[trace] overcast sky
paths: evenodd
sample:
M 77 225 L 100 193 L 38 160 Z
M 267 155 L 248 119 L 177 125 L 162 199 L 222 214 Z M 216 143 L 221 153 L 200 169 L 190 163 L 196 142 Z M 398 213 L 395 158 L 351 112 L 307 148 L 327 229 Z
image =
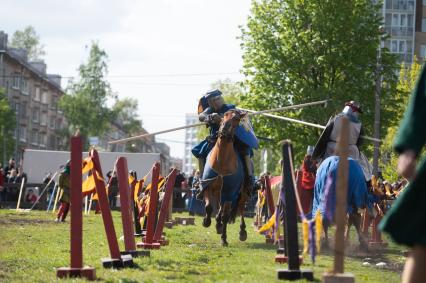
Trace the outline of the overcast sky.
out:
M 245 24 L 250 8 L 250 0 L 116 0 L 81 0 L 71 1 L 44 0 L 34 1 L 15 0 L 1 2 L 2 15 L 0 22 L 0 28 L 11 36 L 16 29 L 22 30 L 29 25 L 33 25 L 41 39 L 47 53 L 45 59 L 49 73 L 56 73 L 66 77 L 77 76 L 77 67 L 86 60 L 91 42 L 96 40 L 109 56 L 109 80 L 113 89 L 121 98 L 130 97 L 137 98 L 139 105 L 139 114 L 145 128 L 152 132 L 184 125 L 185 113 L 192 113 L 196 111 L 198 98 L 210 88 L 210 84 L 220 79 L 230 78 L 234 81 L 241 80 L 240 70 L 242 65 L 240 42 L 237 38 L 240 34 L 239 26 Z M 184 152 L 184 131 L 156 136 L 158 141 L 166 141 L 171 148 L 171 156 L 182 157 Z M 67 84 L 65 78 L 62 86 Z

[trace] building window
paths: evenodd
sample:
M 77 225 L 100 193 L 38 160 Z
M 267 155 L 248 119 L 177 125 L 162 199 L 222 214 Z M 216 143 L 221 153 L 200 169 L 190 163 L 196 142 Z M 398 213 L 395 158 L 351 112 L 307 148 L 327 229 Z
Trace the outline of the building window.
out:
M 40 88 L 38 87 L 36 87 L 35 90 L 34 100 L 36 101 L 40 101 Z
M 39 144 L 38 143 L 38 131 L 36 130 L 32 130 L 31 135 L 31 143 L 35 145 Z
M 38 138 L 38 144 L 43 147 L 46 147 L 46 134 L 39 133 Z
M 425 58 L 426 58 L 426 45 L 421 45 L 420 52 L 420 57 Z
M 51 116 L 49 122 L 49 126 L 51 129 L 55 129 L 55 117 Z
M 14 75 L 13 78 L 12 84 L 12 88 L 19 89 L 20 85 L 20 76 L 18 75 Z
M 34 108 L 32 112 L 32 121 L 36 123 L 38 123 L 40 119 L 40 110 L 38 108 Z
M 29 87 L 28 80 L 24 78 L 22 80 L 22 93 L 25 95 L 29 95 Z
M 26 142 L 27 131 L 26 127 L 20 127 L 19 132 L 19 137 L 20 141 Z
M 26 119 L 27 117 L 27 102 L 23 101 L 21 104 L 21 109 L 20 116 L 22 119 Z
M 426 18 L 422 18 L 422 29 L 421 30 L 422 32 L 426 32 Z
M 48 104 L 48 93 L 44 91 L 45 92 L 42 92 L 41 98 L 41 102 L 44 104 Z
M 41 113 L 40 122 L 40 123 L 42 126 L 46 126 L 47 124 L 47 114 L 45 113 Z
M 426 0 L 423 0 L 423 6 L 426 6 Z

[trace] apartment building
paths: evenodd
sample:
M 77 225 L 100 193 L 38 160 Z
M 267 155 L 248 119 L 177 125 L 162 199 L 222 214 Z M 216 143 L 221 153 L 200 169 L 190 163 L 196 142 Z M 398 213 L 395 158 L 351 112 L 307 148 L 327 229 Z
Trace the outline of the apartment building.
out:
M 183 172 L 190 174 L 192 171 L 192 169 L 198 168 L 198 164 L 195 163 L 195 160 L 192 154 L 191 149 L 198 143 L 197 136 L 198 127 L 193 127 L 185 129 L 185 141 L 184 139 L 185 145 L 184 149 L 183 168 Z M 190 125 L 194 124 L 199 123 L 198 119 L 198 115 L 194 113 L 187 113 L 185 116 L 185 125 Z
M 415 55 L 420 60 L 424 60 L 426 57 L 426 0 L 383 0 L 383 14 L 385 30 L 389 37 L 389 38 L 385 40 L 384 44 L 390 51 L 398 56 L 398 62 L 400 63 L 404 62 L 410 64 L 412 63 Z
M 61 76 L 46 73 L 46 64 L 42 61 L 33 62 L 28 60 L 26 50 L 13 48 L 8 47 L 8 35 L 4 32 L 0 30 L 0 87 L 5 89 L 8 98 L 12 107 L 16 113 L 16 127 L 13 139 L 17 140 L 14 153 L 15 158 L 19 159 L 23 149 L 30 148 L 35 149 L 58 150 L 63 148 L 64 142 L 58 133 L 59 130 L 67 126 L 63 114 L 58 108 L 58 104 L 59 98 L 65 93 L 61 88 Z

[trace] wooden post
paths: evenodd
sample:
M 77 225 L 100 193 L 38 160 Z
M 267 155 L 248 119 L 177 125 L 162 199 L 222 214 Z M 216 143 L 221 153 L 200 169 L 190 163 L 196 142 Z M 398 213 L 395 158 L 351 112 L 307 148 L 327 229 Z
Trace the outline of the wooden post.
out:
M 137 251 L 134 236 L 134 231 L 132 218 L 132 214 L 130 202 L 131 201 L 129 193 L 128 173 L 127 160 L 123 157 L 119 157 L 116 164 L 116 168 L 118 183 L 120 194 L 120 205 L 122 220 L 123 233 L 124 237 L 125 251 L 120 253 L 123 255 L 129 254 L 133 257 L 144 256 L 149 256 L 149 251 Z
M 17 204 L 16 211 L 19 211 L 20 203 L 22 198 L 22 194 L 25 182 L 25 177 L 23 177 L 21 183 L 18 199 Z
M 284 224 L 286 248 L 288 256 L 288 269 L 284 270 L 277 270 L 278 279 L 289 280 L 294 280 L 305 279 L 309 281 L 313 281 L 313 272 L 310 270 L 300 270 L 299 246 L 298 241 L 297 215 L 296 204 L 294 176 L 293 163 L 293 151 L 291 141 L 284 141 L 282 145 L 283 161 L 281 191 L 285 195 L 284 202 L 284 217 L 285 219 Z
M 70 142 L 71 146 L 70 180 L 70 206 L 71 212 L 70 235 L 71 249 L 70 247 L 71 267 L 64 267 L 57 269 L 57 278 L 74 277 L 84 277 L 90 280 L 96 280 L 95 269 L 92 267 L 83 267 L 83 256 L 82 239 L 83 235 L 82 224 L 83 224 L 82 209 L 82 144 L 80 135 L 72 137 Z
M 160 243 L 154 243 L 153 241 L 155 226 L 156 218 L 156 214 L 158 199 L 158 186 L 159 180 L 160 162 L 155 162 L 152 172 L 152 177 L 150 194 L 150 198 L 148 212 L 147 222 L 146 235 L 143 242 L 137 244 L 137 246 L 147 249 L 160 249 Z
M 324 282 L 328 283 L 341 282 L 354 282 L 354 276 L 349 273 L 344 273 L 344 261 L 345 243 L 344 234 L 347 221 L 347 197 L 349 173 L 348 151 L 349 151 L 348 143 L 349 133 L 349 120 L 343 116 L 340 134 L 337 142 L 337 146 L 336 150 L 339 157 L 339 161 L 336 180 L 336 205 L 335 214 L 336 230 L 335 235 L 334 258 L 334 268 L 332 273 L 325 273 L 323 276 Z
M 373 223 L 373 225 L 371 239 L 368 244 L 369 245 L 369 249 L 378 249 L 389 246 L 388 245 L 388 243 L 384 241 L 383 241 L 380 230 L 379 231 L 378 226 L 383 217 L 384 216 L 378 215 L 374 218 Z
M 167 244 L 167 241 L 162 239 L 162 235 L 165 221 L 168 214 L 169 204 L 171 197 L 173 193 L 173 185 L 174 185 L 177 174 L 177 169 L 174 168 L 172 172 L 171 172 L 165 185 L 165 196 L 164 194 L 162 205 L 159 213 L 159 217 L 155 231 L 154 238 L 154 242 L 157 242 L 161 244 Z
M 103 176 L 98 153 L 94 148 L 89 153 L 94 165 L 91 170 L 95 183 L 96 191 L 98 195 L 98 202 L 100 206 L 102 216 L 106 235 L 110 252 L 111 258 L 102 258 L 103 267 L 108 268 L 116 267 L 114 268 L 128 267 L 133 266 L 133 260 L 131 256 L 127 255 L 121 255 L 119 249 L 111 212 L 109 205 L 104 181 L 98 178 Z

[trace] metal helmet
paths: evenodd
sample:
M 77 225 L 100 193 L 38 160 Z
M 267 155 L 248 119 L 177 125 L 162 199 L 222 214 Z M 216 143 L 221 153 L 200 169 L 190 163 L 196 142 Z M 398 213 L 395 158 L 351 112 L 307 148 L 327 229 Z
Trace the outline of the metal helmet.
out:
M 216 89 L 215 90 L 209 91 L 205 96 L 206 99 L 210 107 L 217 111 L 224 105 L 224 101 L 221 90 Z
M 357 118 L 358 118 L 360 113 L 362 114 L 363 112 L 359 103 L 355 101 L 350 101 L 345 103 L 345 106 L 342 112 L 343 113 L 347 115 L 351 115 Z

